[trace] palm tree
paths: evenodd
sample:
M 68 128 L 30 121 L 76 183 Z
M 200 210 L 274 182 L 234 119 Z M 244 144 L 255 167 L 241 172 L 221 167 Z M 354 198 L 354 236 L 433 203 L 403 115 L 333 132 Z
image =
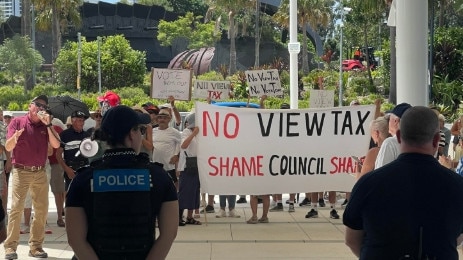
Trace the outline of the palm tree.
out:
M 209 13 L 213 11 L 222 11 L 228 15 L 228 23 L 229 28 L 228 32 L 228 36 L 230 40 L 230 50 L 229 73 L 233 75 L 236 71 L 237 61 L 236 47 L 235 42 L 236 35 L 235 18 L 237 14 L 244 10 L 253 6 L 253 2 L 248 0 L 210 0 L 208 4 L 210 5 L 208 12 Z M 205 17 L 210 17 L 207 13 Z
M 310 25 L 316 32 L 319 27 L 325 27 L 329 24 L 330 20 L 330 12 L 331 5 L 329 4 L 333 1 L 325 0 L 298 0 L 297 5 L 298 13 L 297 11 L 298 20 L 298 24 L 301 29 L 303 33 L 302 42 L 302 69 L 305 74 L 309 72 L 308 50 L 307 45 L 308 40 L 307 35 L 307 26 Z M 283 0 L 282 4 L 277 12 L 274 16 L 275 21 L 282 26 L 289 28 L 289 0 Z
M 58 52 L 61 48 L 62 38 L 62 34 L 67 30 L 69 25 L 71 24 L 77 27 L 81 25 L 81 18 L 79 8 L 82 4 L 82 0 L 33 0 L 37 14 L 36 20 L 38 29 L 41 30 L 46 31 L 51 29 L 53 41 L 52 44 L 52 63 L 56 60 Z

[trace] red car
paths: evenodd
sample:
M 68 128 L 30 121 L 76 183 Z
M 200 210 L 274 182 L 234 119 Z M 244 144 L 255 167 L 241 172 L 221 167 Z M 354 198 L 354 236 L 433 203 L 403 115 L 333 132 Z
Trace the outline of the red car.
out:
M 349 60 L 344 60 L 342 63 L 342 70 L 345 71 L 349 71 L 353 70 L 357 71 L 362 70 L 360 71 L 366 70 L 366 66 L 363 65 L 359 60 L 351 59 Z

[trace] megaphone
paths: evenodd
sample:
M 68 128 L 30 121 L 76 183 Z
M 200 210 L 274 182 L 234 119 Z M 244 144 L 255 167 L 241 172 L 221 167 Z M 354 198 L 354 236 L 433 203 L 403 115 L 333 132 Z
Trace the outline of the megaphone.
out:
M 79 150 L 76 154 L 75 157 L 77 157 L 81 154 L 83 156 L 88 158 L 93 156 L 96 155 L 99 149 L 98 143 L 90 138 L 86 138 L 84 139 L 83 139 L 80 145 Z

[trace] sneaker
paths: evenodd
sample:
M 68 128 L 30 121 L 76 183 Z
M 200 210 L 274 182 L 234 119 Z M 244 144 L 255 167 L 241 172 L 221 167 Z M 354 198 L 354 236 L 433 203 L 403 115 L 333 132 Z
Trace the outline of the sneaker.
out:
M 330 218 L 335 219 L 339 219 L 340 217 L 335 209 L 332 209 L 330 212 Z
M 346 198 L 343 203 L 340 205 L 343 207 L 347 206 L 348 202 L 348 201 Z
M 215 213 L 214 207 L 213 206 L 207 205 L 205 209 L 206 213 Z M 203 208 L 200 212 L 200 213 L 204 213 L 204 209 Z
M 294 204 L 290 204 L 288 210 L 288 212 L 295 212 Z
M 216 218 L 222 218 L 226 217 L 226 213 L 225 210 L 222 209 L 221 208 L 216 216 Z
M 258 219 L 258 222 L 261 223 L 269 223 L 269 220 L 267 216 L 266 218 L 262 218 Z
M 245 197 L 241 197 L 243 198 L 239 198 L 236 203 L 240 204 L 247 203 L 247 201 Z
M 318 218 L 318 211 L 314 210 L 316 209 L 311 209 L 305 216 L 305 218 Z
M 31 257 L 38 258 L 48 258 L 48 254 L 41 248 L 35 248 L 37 249 L 30 250 L 28 255 Z
M 319 198 L 318 202 L 320 207 L 325 207 L 325 204 L 324 199 L 320 198 Z
M 11 248 L 7 248 L 5 251 L 5 259 L 17 259 L 18 257 L 18 256 L 15 250 Z
M 30 233 L 30 226 L 23 225 L 20 230 L 20 234 L 25 234 Z
M 290 200 L 286 200 L 286 202 L 284 203 L 288 204 L 292 203 L 296 203 L 296 200 L 295 200 L 291 202 Z
M 304 200 L 300 203 L 299 204 L 300 207 L 305 206 L 311 206 L 311 202 L 308 198 L 304 198 Z
M 233 209 L 229 211 L 229 215 L 228 216 L 232 218 L 238 218 L 242 217 L 238 214 L 237 214 L 235 209 Z
M 277 204 L 277 205 L 269 210 L 271 212 L 276 212 L 283 211 L 283 207 L 282 204 Z

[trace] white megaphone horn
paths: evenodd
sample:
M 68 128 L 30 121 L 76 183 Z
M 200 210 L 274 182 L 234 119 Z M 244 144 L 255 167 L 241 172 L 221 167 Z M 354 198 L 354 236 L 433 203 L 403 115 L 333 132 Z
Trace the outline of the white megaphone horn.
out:
M 88 158 L 93 156 L 96 155 L 99 149 L 98 143 L 90 138 L 86 138 L 84 139 L 83 139 L 80 145 L 79 151 L 76 153 L 75 157 L 79 156 L 80 154 L 83 156 Z

